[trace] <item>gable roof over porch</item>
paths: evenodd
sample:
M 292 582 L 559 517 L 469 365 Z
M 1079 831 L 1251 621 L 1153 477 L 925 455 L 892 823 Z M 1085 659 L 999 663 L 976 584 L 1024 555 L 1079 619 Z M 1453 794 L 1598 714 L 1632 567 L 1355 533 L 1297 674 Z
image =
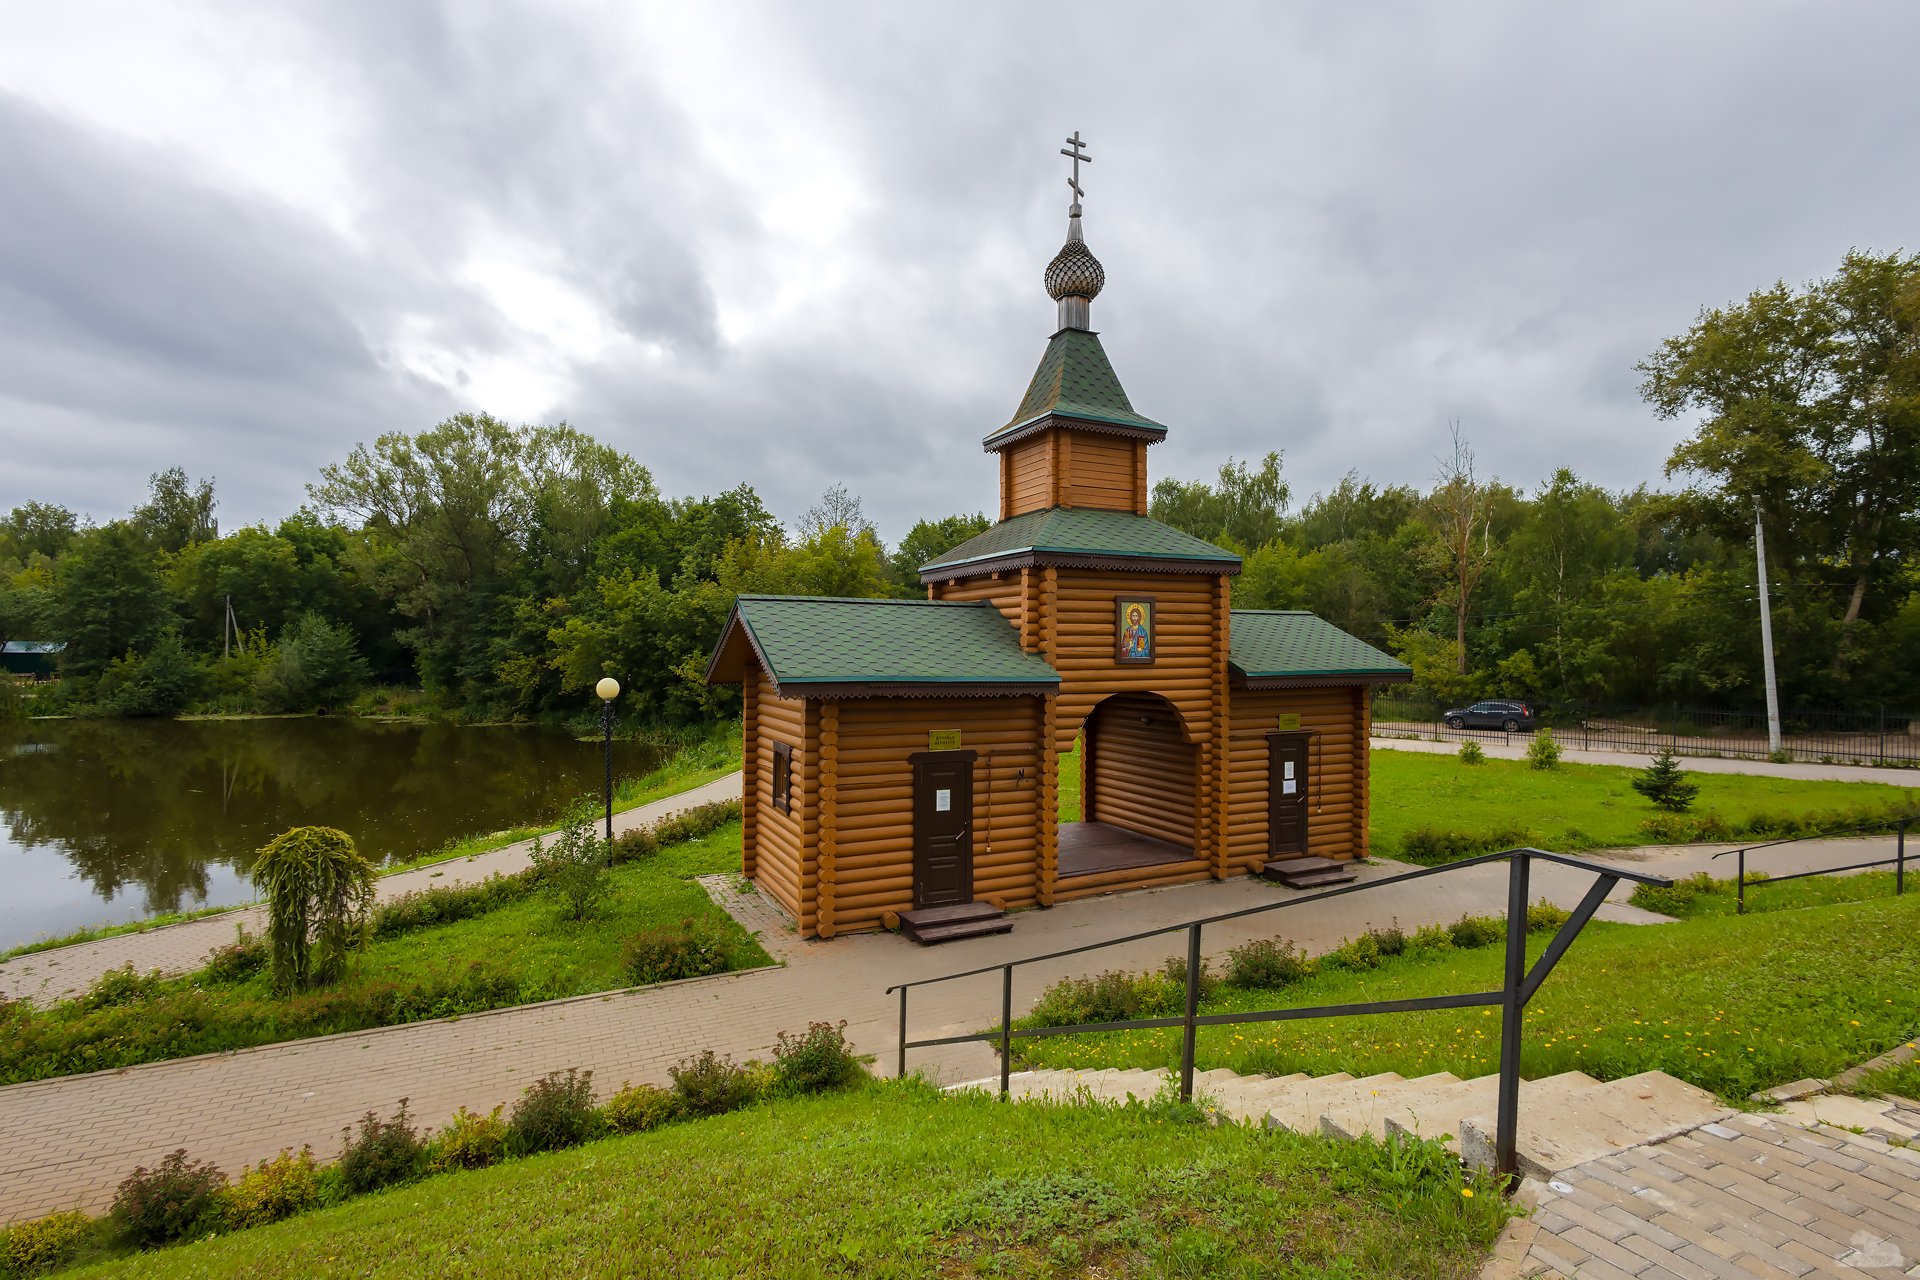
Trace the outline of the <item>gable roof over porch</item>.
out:
M 1060 675 L 1046 660 L 1024 651 L 1012 627 L 991 604 L 911 600 L 742 595 L 733 608 L 705 674 L 709 684 L 743 681 L 749 656 L 767 672 L 782 697 L 947 696 L 1045 695 L 1058 690 Z

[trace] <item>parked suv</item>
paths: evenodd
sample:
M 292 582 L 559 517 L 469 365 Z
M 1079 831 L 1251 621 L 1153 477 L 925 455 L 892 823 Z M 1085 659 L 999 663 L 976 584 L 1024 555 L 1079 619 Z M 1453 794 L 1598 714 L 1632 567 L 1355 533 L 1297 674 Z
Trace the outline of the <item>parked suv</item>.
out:
M 1499 729 L 1509 732 L 1530 731 L 1536 727 L 1535 713 L 1529 705 L 1521 702 L 1496 700 L 1478 702 L 1468 707 L 1446 711 L 1442 718 L 1447 727 L 1453 729 L 1476 728 Z

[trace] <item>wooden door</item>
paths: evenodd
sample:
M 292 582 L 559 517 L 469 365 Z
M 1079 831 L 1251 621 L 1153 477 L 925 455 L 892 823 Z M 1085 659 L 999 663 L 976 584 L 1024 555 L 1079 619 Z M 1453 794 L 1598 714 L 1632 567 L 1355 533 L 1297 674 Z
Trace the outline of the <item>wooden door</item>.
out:
M 1269 734 L 1269 854 L 1308 853 L 1308 785 L 1309 736 L 1303 734 Z
M 975 753 L 971 751 L 920 752 L 911 757 L 914 769 L 913 898 L 915 909 L 964 904 L 973 901 L 971 824 L 972 812 L 971 777 Z

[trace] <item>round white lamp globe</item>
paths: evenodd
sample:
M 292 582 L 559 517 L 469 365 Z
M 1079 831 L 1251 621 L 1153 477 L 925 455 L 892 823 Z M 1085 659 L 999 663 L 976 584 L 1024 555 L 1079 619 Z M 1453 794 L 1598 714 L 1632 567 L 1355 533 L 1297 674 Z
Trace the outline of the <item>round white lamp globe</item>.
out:
M 608 676 L 600 679 L 595 686 L 596 693 L 604 700 L 610 702 L 618 698 L 622 687 L 615 678 Z

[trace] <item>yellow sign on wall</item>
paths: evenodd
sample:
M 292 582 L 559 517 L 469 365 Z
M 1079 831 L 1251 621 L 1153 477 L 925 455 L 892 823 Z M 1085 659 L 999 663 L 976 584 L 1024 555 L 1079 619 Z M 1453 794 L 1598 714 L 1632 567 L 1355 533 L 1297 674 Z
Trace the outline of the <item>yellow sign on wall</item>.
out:
M 1301 727 L 1301 717 L 1297 712 L 1277 715 L 1277 728 L 1281 731 L 1298 731 Z
M 935 730 L 928 733 L 928 750 L 933 751 L 959 750 L 962 745 L 962 732 L 958 730 Z

